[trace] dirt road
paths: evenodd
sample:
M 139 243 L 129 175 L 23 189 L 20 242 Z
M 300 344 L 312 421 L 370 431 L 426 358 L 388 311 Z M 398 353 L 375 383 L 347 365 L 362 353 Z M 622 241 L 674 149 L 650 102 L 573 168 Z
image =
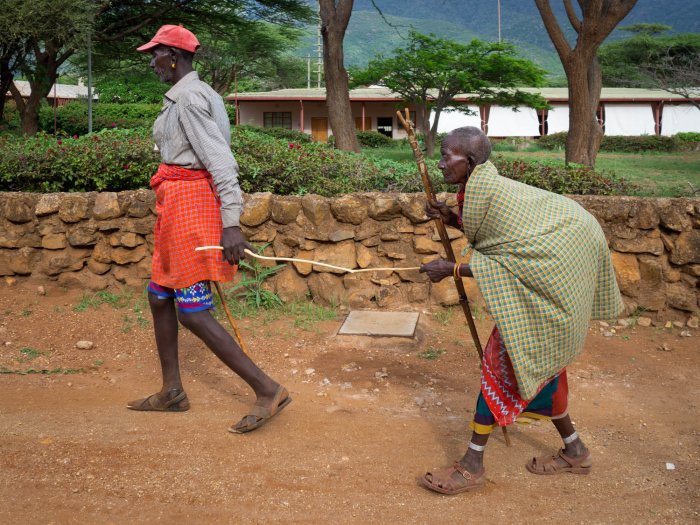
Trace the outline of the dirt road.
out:
M 254 400 L 247 386 L 224 367 L 192 335 L 183 330 L 181 342 L 183 377 L 193 410 L 178 414 L 139 413 L 124 409 L 127 401 L 157 391 L 160 379 L 148 312 L 142 297 L 115 294 L 97 299 L 46 284 L 46 295 L 37 294 L 37 283 L 18 282 L 10 287 L 0 281 L 0 463 L 0 523 L 468 523 L 696 523 L 700 521 L 699 409 L 700 333 L 681 338 L 679 329 L 627 328 L 605 338 L 593 322 L 583 358 L 570 369 L 570 411 L 596 462 L 591 476 L 533 476 L 523 466 L 531 456 L 554 452 L 561 445 L 550 423 L 511 426 L 512 447 L 507 448 L 500 433 L 493 435 L 486 454 L 488 484 L 481 492 L 452 497 L 436 495 L 418 486 L 415 479 L 429 469 L 448 464 L 463 454 L 478 388 L 477 359 L 459 312 L 421 312 L 418 337 L 408 340 L 336 336 L 343 314 L 333 321 L 316 321 L 313 314 L 245 318 L 239 323 L 259 365 L 289 388 L 294 402 L 270 424 L 246 436 L 226 432 Z M 485 342 L 492 323 L 484 316 L 477 324 Z M 95 343 L 89 351 L 74 348 L 81 339 Z

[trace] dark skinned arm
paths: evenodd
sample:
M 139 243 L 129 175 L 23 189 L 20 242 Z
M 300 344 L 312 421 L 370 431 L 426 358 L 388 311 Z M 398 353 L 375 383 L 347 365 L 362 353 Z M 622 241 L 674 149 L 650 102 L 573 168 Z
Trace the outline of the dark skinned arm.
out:
M 439 282 L 448 277 L 453 277 L 455 272 L 455 263 L 442 259 L 438 259 L 422 265 L 419 270 L 420 273 L 426 273 L 431 282 Z M 459 275 L 462 277 L 474 277 L 469 264 L 459 264 Z
M 244 250 L 247 249 L 254 251 L 253 247 L 248 243 L 246 238 L 239 226 L 233 226 L 222 229 L 221 246 L 223 246 L 223 258 L 231 264 L 238 264 L 239 261 L 245 259 L 245 255 Z
M 433 200 L 427 200 L 425 208 L 426 215 L 432 219 L 440 219 L 444 224 L 455 228 L 459 228 L 458 217 L 446 204 L 445 202 Z

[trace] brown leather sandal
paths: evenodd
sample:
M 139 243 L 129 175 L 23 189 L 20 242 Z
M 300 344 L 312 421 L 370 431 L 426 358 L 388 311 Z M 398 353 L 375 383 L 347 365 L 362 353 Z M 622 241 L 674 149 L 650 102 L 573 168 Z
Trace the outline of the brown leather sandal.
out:
M 534 474 L 543 475 L 554 475 L 564 473 L 584 474 L 585 475 L 589 474 L 592 468 L 592 463 L 590 451 L 583 455 L 578 457 L 571 457 L 566 455 L 561 448 L 556 455 L 539 457 L 533 457 L 531 461 L 526 464 L 527 470 Z
M 142 411 L 180 412 L 186 411 L 190 409 L 190 404 L 186 394 L 183 390 L 176 394 L 176 390 L 168 392 L 170 399 L 166 401 L 162 401 L 156 393 L 145 398 L 129 402 L 126 407 L 131 410 Z
M 420 480 L 423 486 L 433 491 L 447 495 L 453 495 L 480 488 L 486 482 L 485 471 L 483 468 L 478 474 L 469 473 L 457 460 L 453 465 L 439 470 L 433 473 L 428 471 Z M 453 475 L 455 472 L 461 475 L 461 478 L 454 479 Z
M 245 416 L 236 424 L 229 428 L 229 432 L 236 433 L 246 433 L 254 430 L 264 425 L 288 405 L 292 400 L 286 388 L 280 385 L 277 390 L 269 407 L 258 405 L 254 405 L 249 414 Z

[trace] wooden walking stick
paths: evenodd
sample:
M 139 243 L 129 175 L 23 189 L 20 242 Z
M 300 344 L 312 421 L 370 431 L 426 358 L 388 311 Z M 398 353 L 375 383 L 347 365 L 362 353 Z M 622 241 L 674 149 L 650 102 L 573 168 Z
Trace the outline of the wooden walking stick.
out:
M 221 301 L 221 303 L 229 321 L 229 322 L 233 329 L 237 340 L 239 345 L 243 351 L 246 355 L 250 356 L 248 348 L 240 333 L 232 315 L 229 309 L 221 286 L 218 281 L 213 281 Z
M 396 112 L 399 120 L 407 133 L 409 143 L 413 151 L 414 155 L 423 184 L 426 196 L 430 200 L 434 201 L 436 198 L 432 182 L 430 178 L 424 157 L 416 139 L 415 130 L 409 115 L 409 109 L 405 107 L 405 115 L 400 111 Z M 483 361 L 483 352 L 472 314 L 469 306 L 466 292 L 462 279 L 455 275 L 454 280 L 458 293 L 460 303 L 468 325 L 474 343 L 480 359 L 480 365 Z M 436 227 L 448 260 L 456 264 L 456 258 L 444 224 L 440 218 L 434 219 Z M 510 446 L 510 440 L 505 426 L 501 426 L 507 447 Z

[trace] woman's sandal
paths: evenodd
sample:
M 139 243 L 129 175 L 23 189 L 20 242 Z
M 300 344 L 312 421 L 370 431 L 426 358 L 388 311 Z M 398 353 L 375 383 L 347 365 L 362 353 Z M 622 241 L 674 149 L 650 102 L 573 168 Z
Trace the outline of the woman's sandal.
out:
M 246 433 L 254 430 L 264 425 L 288 405 L 292 400 L 286 388 L 280 385 L 278 388 L 269 408 L 261 405 L 254 405 L 249 414 L 245 416 L 236 424 L 229 428 L 229 432 L 236 433 Z
M 453 495 L 480 488 L 486 482 L 485 471 L 483 467 L 479 474 L 473 474 L 469 472 L 457 461 L 452 466 L 441 469 L 433 473 L 428 472 L 419 480 L 425 487 L 436 492 L 447 495 Z M 453 476 L 454 473 L 458 473 L 461 477 L 456 480 Z
M 534 474 L 543 475 L 554 475 L 562 473 L 589 474 L 592 468 L 591 454 L 588 450 L 584 455 L 577 457 L 572 457 L 565 455 L 563 449 L 560 449 L 557 455 L 538 457 L 533 457 L 531 461 L 526 464 L 527 470 Z
M 168 393 L 169 400 L 163 401 L 159 398 L 158 394 L 154 394 L 145 398 L 129 402 L 126 407 L 131 410 L 142 411 L 179 412 L 183 412 L 190 409 L 190 404 L 185 391 L 170 390 Z

